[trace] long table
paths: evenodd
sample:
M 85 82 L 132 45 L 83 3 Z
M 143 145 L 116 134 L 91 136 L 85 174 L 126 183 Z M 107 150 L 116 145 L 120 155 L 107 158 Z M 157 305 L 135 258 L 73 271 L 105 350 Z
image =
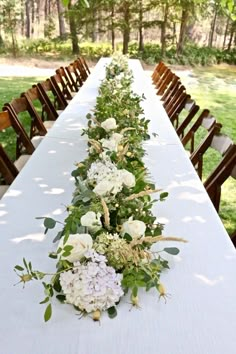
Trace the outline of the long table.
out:
M 236 352 L 236 283 L 235 279 L 236 263 L 236 252 L 204 188 L 186 154 L 149 80 L 142 69 L 139 61 L 130 59 L 129 63 L 134 75 L 133 89 L 139 94 L 145 94 L 146 100 L 142 103 L 146 118 L 150 119 L 150 131 L 151 139 L 145 143 L 146 154 L 145 162 L 157 187 L 169 192 L 168 200 L 156 204 L 154 210 L 157 220 L 165 224 L 164 235 L 182 237 L 189 241 L 187 244 L 170 243 L 182 250 L 178 256 L 168 258 L 171 269 L 162 275 L 162 280 L 170 296 L 166 303 L 159 299 L 155 290 L 140 294 L 140 309 L 131 308 L 129 297 L 123 298 L 118 307 L 118 316 L 112 320 L 103 314 L 100 325 L 87 317 L 80 319 L 71 305 L 60 305 L 56 299 L 53 303 L 53 317 L 46 325 L 43 319 L 44 305 L 38 304 L 44 297 L 43 288 L 39 282 L 31 282 L 23 289 L 22 284 L 14 285 L 18 280 L 13 270 L 15 264 L 21 264 L 23 257 L 32 261 L 34 268 L 51 272 L 55 271 L 55 261 L 47 257 L 49 251 L 54 250 L 56 246 L 51 242 L 57 231 L 45 233 L 41 220 L 34 219 L 39 216 L 50 216 L 60 221 L 66 217 L 66 205 L 70 204 L 74 183 L 71 173 L 73 164 L 87 157 L 87 138 L 80 135 L 87 122 L 86 115 L 94 106 L 100 83 L 104 77 L 105 66 L 109 59 L 101 59 L 81 89 L 57 120 L 54 126 L 43 140 L 0 203 L 0 348 L 0 354 L 173 354 L 232 354 Z M 159 134 L 155 138 L 152 133 Z

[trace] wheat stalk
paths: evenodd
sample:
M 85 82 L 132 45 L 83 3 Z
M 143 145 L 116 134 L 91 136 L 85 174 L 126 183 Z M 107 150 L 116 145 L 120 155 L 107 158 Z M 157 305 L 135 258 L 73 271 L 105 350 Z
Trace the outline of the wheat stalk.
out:
M 124 199 L 127 201 L 128 201 L 138 198 L 148 195 L 158 192 L 162 191 L 160 190 L 162 189 L 157 189 L 151 190 L 152 189 L 145 191 L 138 192 L 140 193 L 133 194 L 126 198 Z
M 172 236 L 154 236 L 156 237 L 150 236 L 146 236 L 144 237 L 139 239 L 135 239 L 130 242 L 130 246 L 133 247 L 140 245 L 146 242 L 147 243 L 155 243 L 161 241 L 175 241 L 180 242 L 187 243 L 188 241 L 182 238 L 180 238 Z
M 102 197 L 101 199 L 101 203 L 103 208 L 104 214 L 104 219 L 105 225 L 108 229 L 110 226 L 110 219 L 109 210 L 105 201 Z

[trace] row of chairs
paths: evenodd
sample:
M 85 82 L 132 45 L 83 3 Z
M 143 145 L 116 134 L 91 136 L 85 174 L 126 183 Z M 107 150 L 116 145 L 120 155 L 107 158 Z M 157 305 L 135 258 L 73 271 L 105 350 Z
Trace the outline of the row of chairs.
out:
M 206 179 L 204 183 L 205 188 L 217 212 L 219 212 L 221 193 L 221 187 L 226 180 L 231 176 L 236 179 L 236 144 L 226 135 L 221 133 L 222 126 L 211 113 L 208 109 L 201 110 L 195 101 L 187 92 L 179 77 L 168 67 L 163 62 L 159 62 L 156 66 L 152 75 L 152 80 L 154 85 L 166 111 L 183 145 L 188 151 L 191 161 L 201 180 L 203 176 L 203 161 L 204 155 L 209 148 L 213 148 L 221 155 L 221 159 L 219 163 L 212 172 Z M 199 129 L 205 130 L 205 134 L 198 145 L 196 143 L 196 135 Z M 236 231 L 230 236 L 236 247 Z
M 83 57 L 79 57 L 72 63 L 65 67 L 59 67 L 54 75 L 42 82 L 36 84 L 20 95 L 20 97 L 14 99 L 10 102 L 4 104 L 0 117 L 0 132 L 3 134 L 10 130 L 15 137 L 13 144 L 15 152 L 15 157 L 12 161 L 0 141 L 0 200 L 19 172 L 20 172 L 47 132 L 53 125 L 60 114 L 66 107 L 70 101 L 83 85 L 90 73 L 89 67 Z M 23 123 L 22 114 L 24 115 L 24 119 L 28 119 L 30 126 L 29 132 L 25 128 Z

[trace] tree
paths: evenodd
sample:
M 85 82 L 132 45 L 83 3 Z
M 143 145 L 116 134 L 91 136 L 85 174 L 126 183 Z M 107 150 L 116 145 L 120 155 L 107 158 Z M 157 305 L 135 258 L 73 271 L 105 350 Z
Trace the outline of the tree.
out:
M 59 35 L 61 39 L 63 39 L 65 35 L 65 25 L 63 13 L 63 7 L 61 1 L 62 0 L 58 0 L 56 1 L 57 5 L 58 16 L 59 30 Z
M 17 41 L 16 36 L 17 28 L 21 13 L 19 4 L 14 0 L 2 0 L 2 6 L 1 11 L 2 11 L 1 15 L 3 24 L 4 22 L 4 27 L 5 33 L 6 33 L 10 36 L 13 56 L 16 57 L 17 53 Z

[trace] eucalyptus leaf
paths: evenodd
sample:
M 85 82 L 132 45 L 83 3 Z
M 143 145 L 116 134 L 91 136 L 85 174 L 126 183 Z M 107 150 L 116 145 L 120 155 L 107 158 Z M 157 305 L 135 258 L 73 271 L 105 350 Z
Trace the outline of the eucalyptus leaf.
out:
M 56 221 L 54 219 L 50 218 L 45 218 L 44 220 L 44 224 L 45 228 L 49 229 L 53 229 L 55 227 L 56 223 Z
M 52 309 L 51 302 L 46 308 L 44 315 L 44 320 L 46 323 L 49 319 L 50 321 L 50 319 L 52 315 Z
M 14 268 L 19 271 L 24 271 L 24 268 L 22 266 L 18 265 L 17 264 Z
M 176 255 L 180 252 L 178 248 L 174 247 L 167 247 L 169 248 L 164 248 L 163 252 L 164 250 L 167 254 L 168 253 L 172 255 Z
M 49 297 L 46 297 L 44 300 L 39 303 L 39 304 L 43 304 L 47 303 L 50 299 Z

